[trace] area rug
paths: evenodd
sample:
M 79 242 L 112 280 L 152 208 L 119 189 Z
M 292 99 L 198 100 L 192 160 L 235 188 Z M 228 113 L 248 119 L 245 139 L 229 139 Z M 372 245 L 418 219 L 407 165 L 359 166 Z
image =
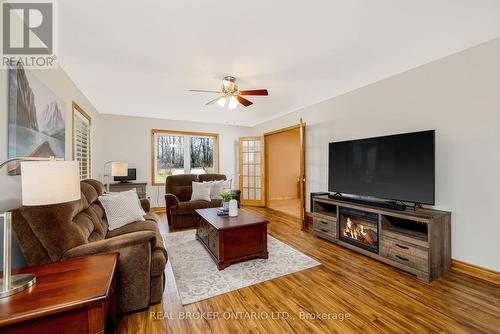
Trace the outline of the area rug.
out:
M 268 235 L 268 245 L 269 259 L 256 259 L 234 264 L 224 269 L 219 271 L 215 263 L 206 250 L 195 238 L 195 230 L 190 230 L 163 235 L 168 254 L 168 258 L 171 263 L 180 297 L 183 305 L 195 302 L 282 276 L 304 270 L 322 264 L 315 260 Z

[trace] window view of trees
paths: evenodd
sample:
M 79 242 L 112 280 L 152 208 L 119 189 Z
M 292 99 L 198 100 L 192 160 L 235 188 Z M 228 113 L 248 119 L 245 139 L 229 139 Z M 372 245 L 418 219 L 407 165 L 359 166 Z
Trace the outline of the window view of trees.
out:
M 199 174 L 203 172 L 208 173 L 214 173 L 214 137 L 191 137 L 191 173 Z
M 154 184 L 164 183 L 166 178 L 171 175 L 175 175 L 187 173 L 196 174 L 212 173 L 215 172 L 216 143 L 217 137 L 203 136 L 193 136 L 181 134 L 159 132 L 154 134 L 154 150 L 153 154 L 154 158 Z M 185 157 L 190 157 L 186 162 L 189 165 L 185 166 Z
M 160 134 L 156 136 L 156 170 L 155 181 L 159 183 L 163 183 L 167 176 L 177 174 L 184 174 L 184 137 L 172 135 L 162 135 Z

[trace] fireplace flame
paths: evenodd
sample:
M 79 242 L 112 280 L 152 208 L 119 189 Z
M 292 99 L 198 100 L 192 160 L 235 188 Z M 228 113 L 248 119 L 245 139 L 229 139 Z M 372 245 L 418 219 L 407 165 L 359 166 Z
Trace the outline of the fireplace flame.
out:
M 343 236 L 356 240 L 369 245 L 373 246 L 377 244 L 377 237 L 376 232 L 369 228 L 365 228 L 365 226 L 361 223 L 357 223 L 352 221 L 351 217 L 347 217 L 345 226 L 342 231 Z

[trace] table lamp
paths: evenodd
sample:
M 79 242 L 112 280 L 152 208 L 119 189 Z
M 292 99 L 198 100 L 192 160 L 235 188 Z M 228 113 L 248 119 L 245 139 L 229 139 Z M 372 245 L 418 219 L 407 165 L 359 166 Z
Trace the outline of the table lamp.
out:
M 28 157 L 17 157 L 8 160 L 0 164 L 0 169 L 8 163 L 21 160 L 22 206 L 34 206 L 56 204 L 79 200 L 81 195 L 80 188 L 79 169 L 78 162 L 57 160 L 53 157 L 48 158 Z M 36 277 L 32 274 L 23 274 L 11 275 L 11 259 L 12 221 L 10 212 L 6 212 L 0 215 L 4 219 L 3 270 L 3 277 L 0 281 L 1 285 L 0 298 L 4 298 L 11 295 L 31 287 L 35 283 Z
M 124 162 L 116 161 L 109 161 L 104 164 L 104 177 L 106 182 L 106 176 L 107 178 L 106 186 L 108 193 L 109 191 L 109 179 L 110 177 L 119 176 L 127 176 L 128 174 L 128 163 Z M 111 164 L 111 172 L 110 174 L 106 174 L 106 166 L 108 165 Z

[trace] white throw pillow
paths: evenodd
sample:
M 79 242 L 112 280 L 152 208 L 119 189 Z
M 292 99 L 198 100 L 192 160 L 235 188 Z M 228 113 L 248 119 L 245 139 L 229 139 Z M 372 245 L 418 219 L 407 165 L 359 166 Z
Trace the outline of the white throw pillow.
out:
M 121 192 L 106 192 L 101 196 L 110 196 L 123 195 L 127 195 L 134 196 L 135 199 L 136 197 L 139 205 L 142 211 L 142 205 L 139 197 L 135 188 L 129 190 Z M 145 212 L 144 215 L 146 214 Z M 131 195 L 132 194 L 134 195 Z
M 210 202 L 211 200 L 210 196 L 212 185 L 210 182 L 200 183 L 202 182 L 192 182 L 192 195 L 190 201 L 194 201 L 201 200 Z
M 232 179 L 227 179 L 229 180 L 223 180 L 222 183 L 223 181 L 222 191 L 227 191 L 231 190 L 232 186 Z
M 105 192 L 104 191 L 103 196 L 109 195 L 108 196 L 120 195 L 124 194 L 133 193 L 137 194 L 136 189 L 134 188 L 129 190 L 120 192 Z
M 112 230 L 137 221 L 145 221 L 144 217 L 145 213 L 141 206 L 135 191 L 128 191 L 124 192 L 111 194 L 106 194 L 99 196 L 99 200 L 103 207 L 104 208 L 108 223 L 108 229 Z
M 224 180 L 219 180 L 215 181 L 206 181 L 203 183 L 210 183 L 211 185 L 210 199 L 220 199 L 220 195 L 224 190 Z

